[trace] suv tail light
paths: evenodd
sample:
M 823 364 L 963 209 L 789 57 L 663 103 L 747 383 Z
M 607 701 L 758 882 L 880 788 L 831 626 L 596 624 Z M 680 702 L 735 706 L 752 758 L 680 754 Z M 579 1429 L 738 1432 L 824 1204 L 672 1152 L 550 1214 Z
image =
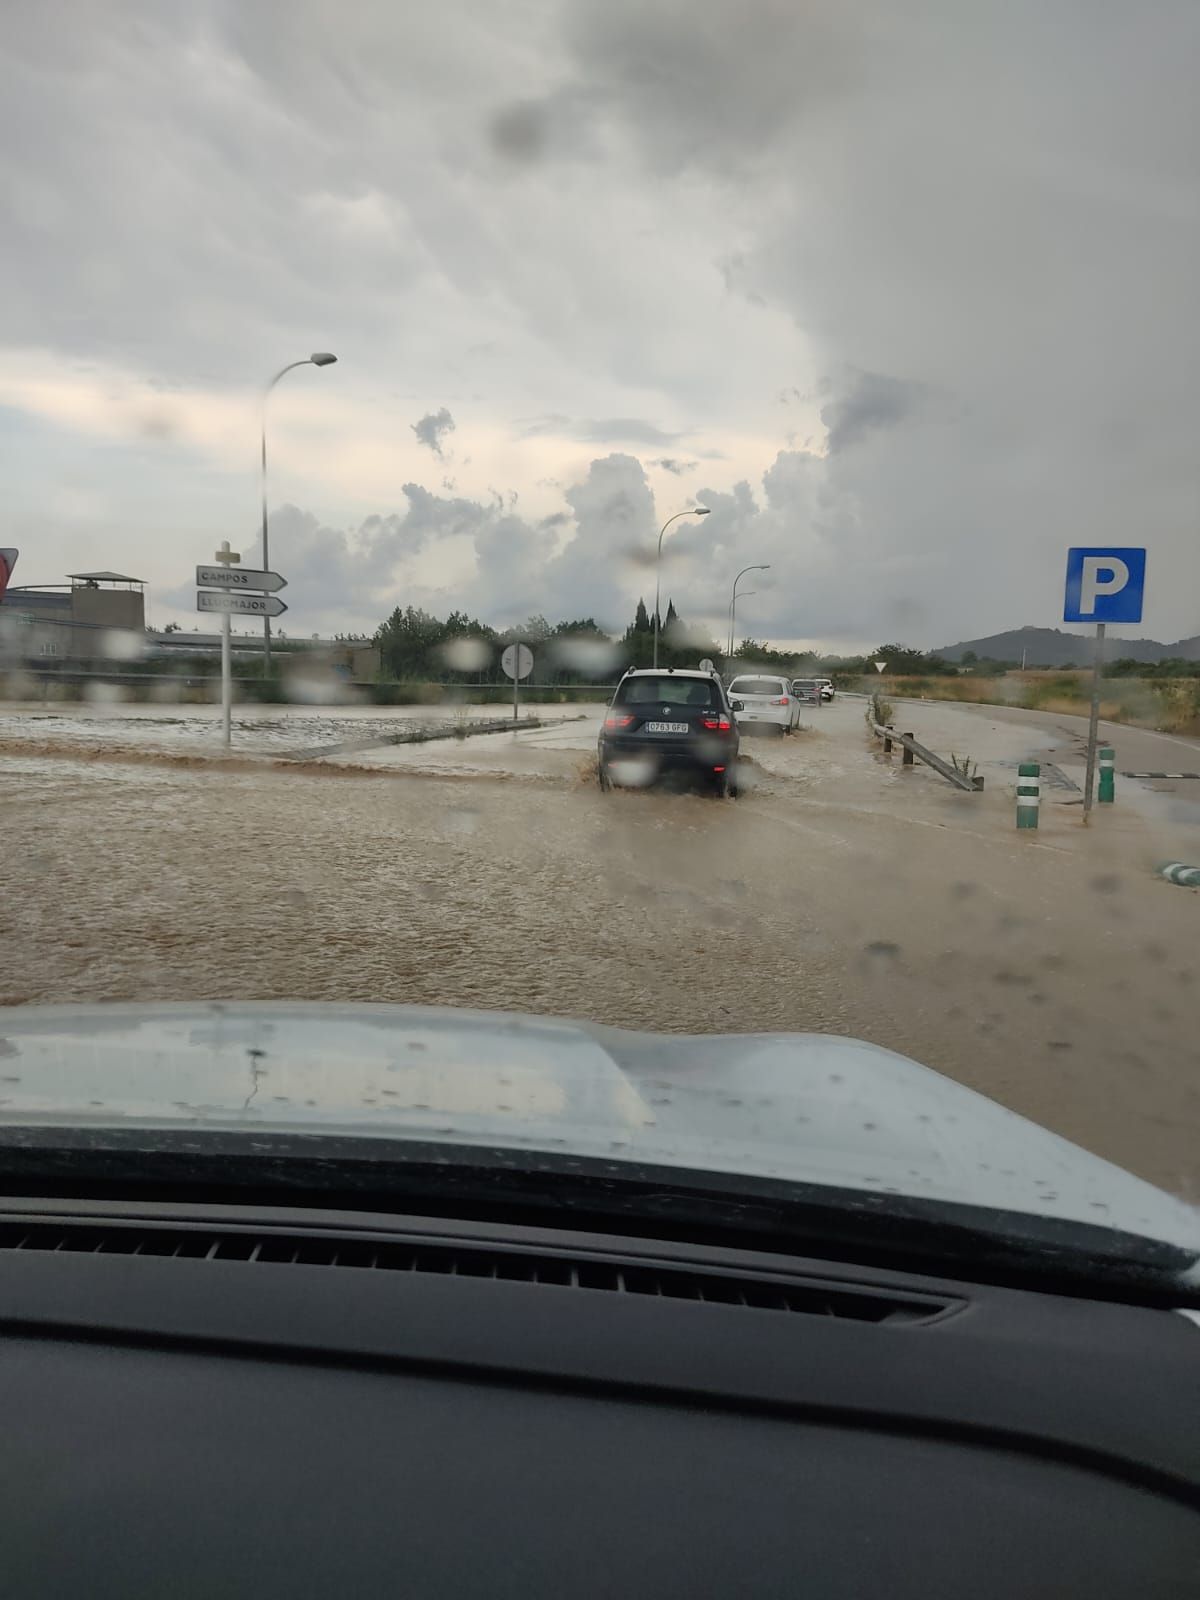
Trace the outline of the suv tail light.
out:
M 606 716 L 604 724 L 605 730 L 617 730 L 628 728 L 637 719 L 631 714 L 611 714 Z
M 705 716 L 702 720 L 702 725 L 705 730 L 726 733 L 732 731 L 732 724 L 729 718 L 723 715 L 717 716 Z
M 788 704 L 788 697 L 784 695 L 773 701 L 774 704 L 785 706 Z

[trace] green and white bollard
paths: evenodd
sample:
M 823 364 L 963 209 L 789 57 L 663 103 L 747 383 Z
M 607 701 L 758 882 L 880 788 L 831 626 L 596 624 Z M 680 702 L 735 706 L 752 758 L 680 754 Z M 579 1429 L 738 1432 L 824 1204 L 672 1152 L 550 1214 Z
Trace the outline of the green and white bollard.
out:
M 1181 863 L 1167 863 L 1162 865 L 1157 869 L 1158 873 L 1172 883 L 1182 886 L 1200 888 L 1200 867 L 1189 866 Z
M 1040 806 L 1040 765 L 1034 761 L 1019 764 L 1017 788 L 1017 812 L 1016 825 L 1018 829 L 1037 829 Z
M 1113 803 L 1115 799 L 1115 750 L 1111 747 L 1101 747 L 1098 752 L 1099 777 L 1098 794 L 1098 803 Z

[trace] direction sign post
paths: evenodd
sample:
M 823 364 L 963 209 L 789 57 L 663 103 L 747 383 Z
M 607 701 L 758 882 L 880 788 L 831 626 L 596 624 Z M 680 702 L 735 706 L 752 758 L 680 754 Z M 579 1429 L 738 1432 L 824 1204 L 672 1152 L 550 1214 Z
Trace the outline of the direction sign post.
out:
M 196 565 L 197 603 L 198 612 L 219 614 L 221 618 L 222 706 L 223 744 L 229 749 L 231 742 L 231 707 L 232 697 L 230 619 L 231 614 L 257 615 L 265 618 L 280 615 L 289 608 L 273 592 L 286 586 L 286 579 L 268 570 L 234 568 L 240 561 L 240 554 L 232 551 L 226 539 L 215 555 L 215 565 Z
M 1145 547 L 1073 547 L 1068 550 L 1063 620 L 1069 622 L 1095 622 L 1096 629 L 1083 807 L 1083 824 L 1088 825 L 1092 806 L 1098 729 L 1103 642 L 1107 623 L 1140 623 L 1142 619 L 1146 560 Z
M 229 611 L 225 610 L 222 615 L 221 632 L 222 714 L 223 745 L 228 750 L 231 744 L 231 711 L 232 691 L 231 668 L 230 621 Z M 227 539 L 216 553 L 216 561 L 222 565 L 218 570 L 225 570 L 231 565 L 240 562 L 240 554 L 232 551 Z M 204 598 L 203 594 L 198 594 L 198 602 Z
M 513 715 L 514 723 L 518 718 L 518 689 L 520 680 L 528 676 L 532 672 L 534 659 L 532 651 L 525 644 L 510 644 L 503 651 L 501 657 L 501 669 L 513 680 Z

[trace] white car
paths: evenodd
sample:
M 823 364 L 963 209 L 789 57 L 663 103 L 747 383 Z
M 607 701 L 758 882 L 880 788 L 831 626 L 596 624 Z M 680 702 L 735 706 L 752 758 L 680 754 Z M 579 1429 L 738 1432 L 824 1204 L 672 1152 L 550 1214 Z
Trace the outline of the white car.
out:
M 745 674 L 734 678 L 727 690 L 739 731 L 749 732 L 758 728 L 775 730 L 781 736 L 792 731 L 800 721 L 800 705 L 794 694 L 789 680 L 782 676 Z
M 831 701 L 834 697 L 834 686 L 829 678 L 815 678 L 797 679 L 792 681 L 792 690 L 799 701 L 820 704 Z

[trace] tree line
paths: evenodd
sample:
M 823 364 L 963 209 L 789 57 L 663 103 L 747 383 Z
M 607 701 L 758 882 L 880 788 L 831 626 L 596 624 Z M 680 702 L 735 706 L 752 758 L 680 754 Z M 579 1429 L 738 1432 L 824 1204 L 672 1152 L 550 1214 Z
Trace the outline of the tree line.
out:
M 375 633 L 383 675 L 396 680 L 462 682 L 497 684 L 507 682 L 500 666 L 500 654 L 508 644 L 521 643 L 535 651 L 534 680 L 550 685 L 612 680 L 629 666 L 651 666 L 654 652 L 654 619 L 640 599 L 633 619 L 619 639 L 602 629 L 592 616 L 551 622 L 536 613 L 518 625 L 501 630 L 456 609 L 443 620 L 416 606 L 397 607 Z M 691 629 L 679 617 L 672 601 L 660 620 L 659 663 L 665 666 L 694 667 L 701 658 L 724 659 L 717 642 L 704 632 Z
M 389 680 L 501 684 L 507 681 L 499 665 L 503 647 L 516 642 L 528 645 L 535 653 L 534 681 L 552 686 L 615 680 L 625 668 L 652 666 L 654 655 L 654 617 L 640 598 L 633 618 L 620 636 L 614 637 L 589 616 L 550 623 L 543 615 L 532 615 L 519 625 L 500 630 L 457 609 L 443 619 L 414 606 L 397 607 L 375 633 L 374 640 L 380 651 L 382 675 Z M 934 675 L 955 673 L 957 669 L 944 659 L 901 644 L 885 644 L 862 656 L 841 656 L 776 648 L 765 642 L 746 637 L 735 649 L 735 666 L 775 671 L 792 676 L 818 671 L 848 680 L 874 672 L 873 662 L 883 660 L 890 674 Z M 670 600 L 661 620 L 658 657 L 660 666 L 695 667 L 701 659 L 710 658 L 720 671 L 727 667 L 726 651 L 707 629 L 688 624 Z

